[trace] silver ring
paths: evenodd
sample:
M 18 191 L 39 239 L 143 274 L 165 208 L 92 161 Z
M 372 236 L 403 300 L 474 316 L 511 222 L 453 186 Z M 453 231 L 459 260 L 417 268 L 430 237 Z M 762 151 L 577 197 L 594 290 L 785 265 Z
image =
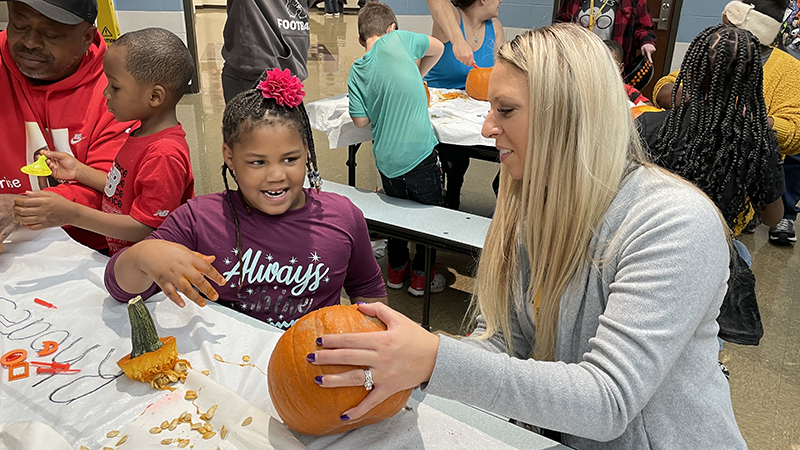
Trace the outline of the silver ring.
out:
M 374 385 L 371 372 L 368 368 L 364 370 L 365 376 L 365 381 L 364 386 L 367 391 L 368 391 L 372 390 Z

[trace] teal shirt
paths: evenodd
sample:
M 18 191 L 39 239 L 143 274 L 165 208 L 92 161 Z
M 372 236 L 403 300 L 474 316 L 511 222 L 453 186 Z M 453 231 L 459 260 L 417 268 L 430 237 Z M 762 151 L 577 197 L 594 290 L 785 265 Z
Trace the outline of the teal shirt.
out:
M 439 143 L 433 133 L 428 113 L 426 93 L 416 61 L 424 56 L 430 43 L 428 35 L 399 30 L 383 35 L 363 57 L 355 61 L 351 67 L 348 79 L 349 101 L 349 114 L 354 117 L 367 117 L 371 120 L 374 140 L 373 152 L 378 170 L 387 178 L 395 178 L 406 174 L 432 153 L 433 147 Z

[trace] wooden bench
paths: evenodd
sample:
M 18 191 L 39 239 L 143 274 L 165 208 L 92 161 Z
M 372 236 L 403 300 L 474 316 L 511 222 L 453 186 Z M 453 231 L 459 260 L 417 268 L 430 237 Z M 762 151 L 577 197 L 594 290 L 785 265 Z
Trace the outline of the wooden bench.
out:
M 431 267 L 431 248 L 475 256 L 482 250 L 486 234 L 491 220 L 485 217 L 436 206 L 424 205 L 413 201 L 394 198 L 387 195 L 357 188 L 329 181 L 324 181 L 323 190 L 341 195 L 349 199 L 363 212 L 369 229 L 373 232 L 414 242 L 425 246 L 425 267 Z M 430 301 L 430 271 L 426 271 L 423 303 L 424 307 L 422 325 L 425 329 L 429 329 Z

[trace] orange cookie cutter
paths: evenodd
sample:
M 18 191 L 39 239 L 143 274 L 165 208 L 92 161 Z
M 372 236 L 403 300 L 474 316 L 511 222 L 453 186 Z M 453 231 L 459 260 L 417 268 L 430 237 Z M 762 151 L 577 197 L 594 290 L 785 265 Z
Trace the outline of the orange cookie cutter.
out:
M 8 352 L 1 357 L 0 358 L 0 364 L 6 367 L 9 367 L 24 361 L 27 357 L 27 351 L 23 349 L 16 349 Z
M 42 341 L 43 348 L 36 354 L 39 356 L 46 356 L 51 354 L 58 350 L 59 346 L 57 342 L 53 341 Z
M 12 381 L 29 377 L 29 363 L 24 360 L 27 358 L 27 351 L 23 349 L 16 349 L 8 352 L 0 358 L 0 364 L 8 368 L 9 373 L 8 376 L 8 381 Z M 14 372 L 19 368 L 22 367 L 23 371 L 19 373 Z

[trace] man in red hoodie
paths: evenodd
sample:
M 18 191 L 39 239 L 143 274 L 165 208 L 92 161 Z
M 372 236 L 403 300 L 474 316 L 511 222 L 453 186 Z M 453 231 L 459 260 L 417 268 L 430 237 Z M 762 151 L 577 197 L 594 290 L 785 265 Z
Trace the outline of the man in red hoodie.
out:
M 0 32 L 0 117 L 0 242 L 16 228 L 12 215 L 13 198 L 18 194 L 55 184 L 47 189 L 75 202 L 100 209 L 102 195 L 91 188 L 72 183 L 58 183 L 23 174 L 20 168 L 34 161 L 34 156 L 43 146 L 53 151 L 69 153 L 83 163 L 108 173 L 117 152 L 127 138 L 126 131 L 133 123 L 120 123 L 108 112 L 102 92 L 107 83 L 103 73 L 103 59 L 107 46 L 94 24 L 97 13 L 96 0 L 8 0 L 9 21 L 7 30 Z M 107 247 L 105 237 L 70 227 L 63 227 L 73 238 L 86 245 L 99 250 Z

